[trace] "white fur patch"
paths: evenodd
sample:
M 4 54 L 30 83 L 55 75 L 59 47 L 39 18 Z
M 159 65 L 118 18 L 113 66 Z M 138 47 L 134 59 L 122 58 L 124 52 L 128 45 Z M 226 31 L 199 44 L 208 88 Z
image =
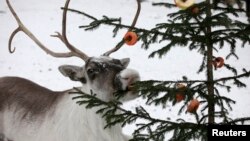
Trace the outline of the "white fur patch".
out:
M 122 84 L 122 89 L 125 90 L 126 90 L 127 86 L 128 86 L 133 83 L 140 80 L 139 74 L 136 70 L 130 69 L 126 69 L 122 71 L 121 71 L 119 75 L 120 75 L 120 80 Z
M 117 125 L 109 129 L 103 129 L 106 123 L 100 116 L 95 113 L 96 109 L 94 108 L 90 109 L 86 109 L 83 105 L 81 107 L 77 104 L 71 99 L 73 95 L 65 95 L 60 103 L 59 102 L 53 115 L 47 114 L 42 121 L 35 121 L 37 120 L 27 122 L 21 121 L 14 117 L 18 117 L 18 113 L 14 114 L 13 109 L 7 109 L 2 113 L 0 118 L 4 126 L 3 132 L 6 137 L 11 140 L 16 141 L 84 141 L 127 141 L 126 137 L 122 133 L 121 126 Z
M 126 69 L 122 71 L 121 71 L 118 78 L 119 78 L 119 82 L 120 80 L 122 90 L 126 90 L 137 81 L 140 81 L 140 77 L 138 72 L 136 70 L 130 69 Z M 134 99 L 138 97 L 138 94 L 133 91 L 127 91 L 125 96 L 120 99 L 123 101 L 128 101 Z

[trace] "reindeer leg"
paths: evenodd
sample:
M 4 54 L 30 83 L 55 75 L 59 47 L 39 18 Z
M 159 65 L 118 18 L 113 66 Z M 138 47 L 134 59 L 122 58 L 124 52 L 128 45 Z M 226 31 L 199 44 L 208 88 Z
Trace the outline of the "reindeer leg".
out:
M 0 141 L 4 141 L 4 136 L 1 132 L 0 135 Z
M 0 141 L 11 141 L 13 140 L 6 139 L 5 135 L 2 133 L 0 133 Z

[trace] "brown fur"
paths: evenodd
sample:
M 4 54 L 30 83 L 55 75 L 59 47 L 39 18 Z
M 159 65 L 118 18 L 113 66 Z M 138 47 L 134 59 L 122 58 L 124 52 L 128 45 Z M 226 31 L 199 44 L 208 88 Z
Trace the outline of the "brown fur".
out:
M 59 100 L 61 97 L 65 95 L 65 92 L 58 92 L 52 91 L 39 85 L 32 82 L 26 79 L 17 77 L 3 77 L 1 78 L 0 79 L 0 112 L 7 108 L 15 108 L 16 110 L 17 111 L 22 110 L 23 112 L 22 119 L 29 117 L 37 117 L 38 115 L 42 115 L 49 111 L 53 110 L 56 104 Z

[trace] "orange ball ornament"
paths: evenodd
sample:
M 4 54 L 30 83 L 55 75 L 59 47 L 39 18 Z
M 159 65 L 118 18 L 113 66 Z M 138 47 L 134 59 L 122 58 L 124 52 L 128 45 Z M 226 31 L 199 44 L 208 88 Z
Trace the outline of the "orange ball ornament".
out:
M 126 33 L 124 37 L 125 43 L 130 46 L 134 45 L 137 41 L 138 39 L 138 37 L 136 33 L 131 31 L 130 31 Z
M 215 68 L 215 69 L 220 68 L 224 65 L 224 59 L 222 57 L 218 57 L 213 60 L 213 64 Z
M 197 99 L 192 99 L 194 100 L 191 100 L 187 108 L 187 111 L 191 113 L 192 113 L 196 112 L 198 108 L 200 103 Z

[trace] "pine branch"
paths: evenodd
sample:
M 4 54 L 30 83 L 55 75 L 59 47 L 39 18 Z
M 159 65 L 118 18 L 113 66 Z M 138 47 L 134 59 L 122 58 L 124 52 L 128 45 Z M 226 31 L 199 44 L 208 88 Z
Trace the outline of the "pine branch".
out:
M 146 80 L 148 81 L 142 81 L 138 83 L 139 87 L 141 85 L 148 85 L 152 84 L 150 85 L 160 84 L 164 85 L 169 84 L 186 83 L 184 84 L 202 83 L 207 83 L 207 80 L 179 80 L 175 81 L 171 80 L 167 81 L 151 80 Z M 225 81 L 224 82 L 228 80 L 236 79 L 244 77 L 250 77 L 250 71 L 247 71 L 239 75 L 232 76 L 220 78 L 213 81 L 215 83 L 223 81 L 221 82 Z
M 90 19 L 94 21 L 97 21 L 98 19 L 84 12 L 77 10 L 69 8 L 66 10 L 69 11 L 79 14 L 83 15 Z M 62 7 L 60 8 L 63 10 L 66 8 Z
M 169 8 L 176 7 L 176 5 L 174 4 L 161 2 L 156 2 L 158 3 L 155 2 L 151 4 L 154 6 L 163 6 Z
M 226 123 L 221 123 L 224 124 L 236 125 L 236 123 L 241 122 L 242 124 L 247 121 L 250 121 L 250 117 L 246 117 L 242 118 L 239 118 Z
M 146 129 L 151 129 L 155 125 L 159 125 L 157 129 L 151 131 L 146 137 L 148 139 L 153 139 L 157 138 L 158 139 L 167 132 L 179 129 L 190 131 L 190 129 L 200 130 L 206 127 L 206 125 L 193 123 L 184 121 L 185 122 L 180 123 L 176 122 L 154 118 L 142 107 L 140 107 L 136 108 L 136 112 L 134 113 L 130 111 L 126 110 L 120 106 L 122 104 L 121 103 L 115 100 L 116 101 L 111 101 L 107 102 L 103 101 L 96 97 L 96 93 L 95 95 L 91 90 L 91 94 L 87 94 L 83 92 L 79 89 L 75 88 L 76 92 L 71 92 L 71 94 L 77 94 L 79 95 L 75 97 L 72 99 L 78 100 L 77 103 L 81 105 L 85 104 L 86 108 L 100 107 L 97 110 L 97 114 L 101 114 L 104 119 L 106 119 L 107 125 L 104 127 L 107 128 L 113 126 L 120 123 L 124 126 L 131 123 L 138 119 L 142 119 L 148 121 L 148 123 L 142 123 L 137 125 L 138 127 L 134 132 L 134 139 L 138 139 L 142 135 L 141 132 L 143 132 L 145 128 Z M 117 111 L 121 111 L 123 113 L 121 113 Z
M 221 78 L 219 79 L 214 80 L 214 82 L 220 82 L 220 81 L 224 82 L 229 80 L 233 80 L 244 77 L 250 77 L 250 71 L 246 72 L 242 74 L 234 76 Z
M 187 122 L 181 118 L 175 122 L 169 120 L 159 119 L 155 118 L 142 107 L 136 107 L 135 112 L 128 111 L 121 107 L 121 103 L 117 100 L 107 102 L 98 99 L 95 93 L 85 94 L 79 90 L 76 92 L 81 95 L 74 97 L 80 105 L 84 104 L 88 108 L 97 107 L 95 111 L 103 117 L 107 123 L 106 128 L 119 124 L 124 126 L 140 119 L 146 122 L 138 124 L 134 132 L 132 141 L 140 141 L 151 140 L 164 141 L 166 133 L 173 132 L 172 141 L 187 141 L 191 139 L 201 139 L 206 140 L 206 128 L 208 118 L 210 123 L 214 122 L 213 118 L 224 119 L 220 124 L 235 124 L 242 122 L 249 121 L 250 118 L 242 118 L 233 120 L 227 116 L 232 109 L 232 105 L 235 101 L 225 96 L 221 96 L 218 87 L 227 89 L 229 93 L 231 87 L 224 83 L 232 80 L 237 87 L 247 87 L 240 79 L 244 77 L 250 77 L 250 71 L 242 70 L 245 72 L 238 75 L 237 70 L 226 63 L 223 67 L 233 72 L 234 76 L 225 77 L 217 79 L 213 79 L 213 67 L 211 63 L 214 59 L 213 52 L 218 51 L 228 44 L 230 48 L 230 54 L 226 57 L 234 56 L 238 58 L 236 51 L 236 42 L 241 39 L 243 46 L 250 42 L 250 25 L 239 21 L 235 21 L 227 14 L 232 14 L 237 17 L 239 12 L 242 12 L 243 10 L 230 7 L 216 7 L 217 13 L 213 15 L 210 10 L 215 6 L 208 1 L 194 5 L 199 8 L 199 13 L 195 14 L 192 11 L 192 7 L 168 15 L 170 19 L 165 23 L 160 23 L 151 29 L 145 29 L 136 27 L 132 27 L 121 23 L 121 18 L 110 18 L 106 16 L 99 19 L 92 16 L 84 12 L 72 9 L 66 9 L 72 12 L 82 15 L 91 21 L 88 25 L 80 26 L 86 30 L 93 30 L 97 28 L 101 25 L 108 25 L 114 27 L 114 37 L 121 28 L 131 29 L 139 35 L 139 40 L 143 41 L 142 48 L 148 49 L 150 44 L 158 42 L 169 41 L 162 47 L 151 53 L 149 57 L 153 57 L 157 55 L 161 57 L 169 52 L 174 46 L 187 46 L 191 50 L 196 50 L 204 56 L 198 72 L 207 70 L 208 74 L 208 80 L 190 80 L 186 79 L 174 81 L 164 81 L 152 80 L 139 82 L 134 85 L 135 91 L 140 92 L 140 96 L 146 99 L 146 104 L 162 105 L 163 109 L 170 101 L 174 106 L 176 103 L 176 93 L 180 92 L 185 93 L 185 99 L 182 106 L 179 110 L 179 114 L 183 113 L 190 100 L 194 98 L 199 98 L 202 105 L 201 116 L 196 113 L 192 114 L 196 117 L 196 123 Z M 160 6 L 171 7 L 175 6 L 174 4 L 164 3 L 153 3 L 154 6 Z M 187 86 L 181 91 L 175 85 L 179 83 L 183 83 Z M 115 94 L 117 99 L 123 96 L 120 91 Z M 214 108 L 215 105 L 219 107 L 217 112 Z M 209 108 L 208 114 L 203 112 Z M 219 48 L 214 46 L 219 42 Z
M 80 96 L 77 96 L 73 98 L 73 100 L 80 99 L 82 99 L 76 102 L 81 105 L 83 104 L 87 104 L 86 107 L 87 108 L 99 107 L 100 106 L 114 107 L 119 110 L 121 111 L 129 114 L 143 119 L 148 120 L 155 122 L 162 122 L 170 124 L 176 124 L 176 123 L 153 118 L 147 113 L 146 113 L 144 108 L 141 107 L 135 111 L 137 111 L 137 113 L 133 113 L 130 111 L 125 110 L 124 108 L 120 107 L 121 103 L 117 101 L 116 100 L 107 102 L 103 101 L 95 96 L 97 95 L 92 92 L 89 92 L 92 94 L 87 94 L 80 90 L 81 89 L 75 88 L 73 88 L 77 91 L 73 92 L 69 92 L 72 94 L 80 94 Z M 140 110 L 144 109 L 143 110 L 143 111 Z M 143 113 L 145 114 L 142 114 Z
M 92 16 L 91 15 L 81 11 L 73 9 L 68 8 L 69 11 L 72 12 L 82 15 L 90 19 L 94 22 L 98 23 L 99 24 L 109 25 L 121 28 L 130 29 L 131 27 L 130 25 L 118 24 L 119 23 L 110 22 L 106 22 L 106 21 L 102 19 L 98 19 Z M 133 27 L 132 26 L 132 30 L 135 30 L 139 32 L 145 32 L 149 33 L 156 34 L 164 36 L 166 34 L 158 31 L 154 31 L 141 28 Z M 87 27 L 85 26 L 78 26 L 81 28 Z

